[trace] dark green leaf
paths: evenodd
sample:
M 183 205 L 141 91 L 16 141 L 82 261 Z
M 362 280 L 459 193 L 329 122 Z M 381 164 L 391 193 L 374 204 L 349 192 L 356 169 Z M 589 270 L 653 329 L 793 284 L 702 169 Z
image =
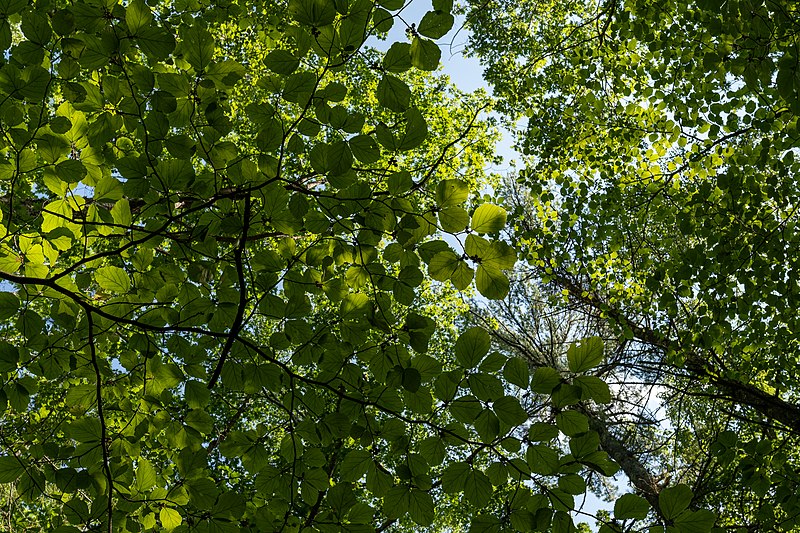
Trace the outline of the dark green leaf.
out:
M 659 494 L 659 506 L 664 517 L 668 519 L 674 519 L 680 515 L 690 504 L 693 497 L 693 493 L 687 485 L 683 484 L 680 484 L 663 489 Z
M 433 71 L 438 67 L 441 56 L 441 51 L 438 45 L 432 41 L 418 37 L 414 37 L 410 46 L 410 53 L 412 66 L 424 71 Z
M 555 369 L 547 367 L 540 367 L 535 371 L 530 388 L 535 392 L 543 394 L 550 394 L 553 390 L 561 381 L 561 376 Z
M 530 384 L 530 375 L 528 363 L 522 359 L 517 357 L 510 357 L 503 368 L 503 375 L 506 380 L 522 389 L 527 389 Z
M 373 138 L 367 135 L 358 135 L 348 140 L 348 143 L 354 157 L 359 161 L 366 164 L 375 163 L 380 159 L 381 155 L 379 147 Z
M 278 74 L 285 75 L 290 75 L 299 67 L 299 60 L 290 52 L 283 50 L 274 50 L 268 54 L 264 60 L 264 63 L 269 69 Z
M 390 110 L 397 112 L 403 112 L 408 108 L 410 103 L 411 91 L 405 83 L 396 77 L 387 74 L 383 76 L 378 85 L 376 95 L 379 103 Z
M 589 429 L 587 417 L 581 413 L 569 410 L 571 411 L 564 411 L 556 415 L 556 423 L 559 429 L 567 436 L 574 436 L 585 432 Z
M 0 483 L 12 483 L 25 473 L 26 468 L 24 463 L 18 458 L 11 456 L 2 456 L 0 459 Z
M 584 397 L 589 398 L 599 404 L 607 404 L 611 402 L 611 395 L 609 387 L 604 381 L 597 377 L 593 376 L 578 376 L 573 381 L 574 384 L 581 388 Z
M 0 320 L 5 320 L 16 315 L 20 306 L 20 302 L 17 296 L 10 292 L 0 292 Z
M 633 494 L 624 494 L 616 500 L 614 507 L 614 516 L 618 519 L 635 519 L 640 520 L 645 519 L 650 509 L 650 504 L 643 497 Z
M 558 455 L 554 449 L 542 444 L 536 444 L 528 447 L 526 454 L 527 464 L 533 472 L 545 475 L 551 475 L 557 472 L 559 467 Z
M 478 266 L 476 274 L 476 286 L 481 294 L 489 299 L 497 300 L 505 298 L 509 291 L 510 283 L 507 276 L 500 270 L 482 264 Z
M 680 533 L 707 533 L 711 532 L 716 522 L 717 516 L 711 511 L 706 509 L 702 509 L 697 511 L 684 511 L 674 519 L 674 524 Z
M 455 207 L 462 206 L 466 201 L 469 195 L 469 187 L 464 181 L 450 179 L 443 180 L 437 185 L 436 192 L 436 201 L 438 206 L 443 207 Z
M 317 28 L 331 24 L 334 20 L 336 16 L 336 11 L 333 3 L 323 0 L 290 0 L 289 5 L 289 13 L 292 18 L 301 24 Z
M 468 329 L 460 335 L 455 345 L 455 356 L 457 361 L 465 368 L 472 368 L 478 365 L 479 363 L 488 352 L 491 344 L 491 339 L 488 333 L 483 328 L 477 327 L 473 327 Z
M 528 418 L 528 414 L 521 406 L 517 398 L 509 396 L 505 396 L 495 401 L 493 405 L 493 409 L 501 421 L 511 426 L 517 426 L 525 422 Z
M 442 38 L 453 26 L 454 22 L 454 18 L 449 12 L 438 10 L 426 12 L 418 26 L 418 32 L 425 36 L 434 39 Z
M 383 68 L 388 72 L 392 72 L 396 73 L 400 72 L 404 72 L 408 70 L 412 67 L 410 52 L 410 43 L 395 42 L 388 50 L 382 61 Z

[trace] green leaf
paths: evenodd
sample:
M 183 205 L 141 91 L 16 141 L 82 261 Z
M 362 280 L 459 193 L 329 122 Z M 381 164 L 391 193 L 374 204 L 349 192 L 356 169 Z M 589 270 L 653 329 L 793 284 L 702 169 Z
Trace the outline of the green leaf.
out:
M 600 443 L 599 435 L 593 431 L 571 438 L 569 442 L 570 450 L 577 460 L 583 459 L 594 455 Z M 607 455 L 602 452 L 597 452 L 601 454 L 601 457 L 594 458 L 597 464 L 600 462 L 607 460 Z
M 441 51 L 438 45 L 430 40 L 418 37 L 414 37 L 410 46 L 410 53 L 412 66 L 424 71 L 433 71 L 438 67 L 441 56 Z
M 542 444 L 536 444 L 528 447 L 526 454 L 527 463 L 531 471 L 544 475 L 551 475 L 557 473 L 559 466 L 558 455 L 554 449 Z
M 536 422 L 531 425 L 528 431 L 528 439 L 534 442 L 542 442 L 549 441 L 559 436 L 559 431 L 557 427 L 551 424 L 540 422 Z
M 519 357 L 510 357 L 503 368 L 503 375 L 506 380 L 522 389 L 527 389 L 530 384 L 530 373 L 528 363 Z
M 214 422 L 213 418 L 203 410 L 199 409 L 193 409 L 188 412 L 184 418 L 184 423 L 204 435 L 211 434 L 213 430 Z M 171 383 L 167 383 L 164 388 L 171 388 Z
M 155 60 L 162 60 L 168 58 L 175 48 L 176 44 L 174 36 L 164 28 L 157 26 L 151 25 L 140 30 L 136 38 L 140 48 L 147 56 Z
M 491 344 L 491 339 L 488 333 L 483 328 L 477 327 L 473 327 L 468 329 L 460 335 L 455 344 L 455 356 L 458 363 L 465 368 L 472 368 L 476 367 L 488 352 Z
M 347 141 L 353 156 L 359 161 L 366 164 L 374 163 L 380 160 L 381 155 L 380 150 L 376 142 L 371 136 L 365 135 L 358 135 L 351 138 Z M 410 181 L 411 178 L 410 174 L 406 173 Z
M 458 207 L 449 207 L 441 210 L 438 214 L 439 221 L 442 229 L 443 230 L 450 233 L 459 233 L 465 230 L 469 222 L 469 214 L 465 209 Z
M 286 80 L 283 89 L 282 95 L 285 100 L 305 106 L 310 100 L 318 82 L 318 78 L 313 72 L 302 71 L 290 75 Z M 320 109 L 329 109 L 321 105 L 317 112 L 320 116 Z M 319 118 L 327 123 L 328 118 L 322 116 Z
M 417 369 L 413 368 L 404 368 L 402 374 L 402 385 L 404 389 L 410 392 L 416 392 L 419 390 L 421 383 L 421 374 Z
M 0 320 L 5 320 L 16 315 L 20 306 L 20 302 L 17 296 L 10 292 L 0 292 Z
M 25 473 L 25 466 L 20 459 L 12 456 L 2 456 L 0 459 L 0 484 L 15 482 L 19 477 Z
M 9 342 L 0 340 L 0 372 L 9 372 L 17 370 L 19 359 L 19 349 Z
M 130 279 L 125 271 L 121 268 L 113 266 L 107 266 L 96 269 L 95 273 L 95 280 L 102 289 L 115 293 L 122 294 L 127 293 L 131 287 Z
M 44 45 L 48 43 L 52 36 L 52 31 L 47 17 L 42 14 L 35 11 L 29 11 L 24 13 L 22 19 L 20 27 L 23 33 L 28 40 L 39 45 Z
M 340 312 L 343 319 L 354 319 L 364 315 L 367 313 L 370 307 L 370 301 L 368 296 L 362 293 L 349 293 L 342 301 L 340 308 Z
M 396 77 L 387 74 L 383 76 L 378 84 L 376 96 L 380 104 L 392 111 L 398 112 L 402 112 L 409 108 L 410 103 L 411 91 L 406 83 Z
M 556 387 L 552 393 L 552 401 L 555 407 L 561 408 L 579 403 L 582 398 L 582 392 L 580 388 L 566 383 L 563 383 Z
M 480 372 L 469 375 L 467 381 L 472 392 L 478 399 L 489 402 L 499 398 L 504 394 L 503 383 L 496 377 L 486 373 Z
M 132 222 L 132 216 L 129 203 L 127 199 L 123 198 L 116 202 L 111 211 L 112 218 L 115 224 L 123 226 L 129 226 Z
M 95 404 L 97 400 L 97 395 L 96 386 L 92 384 L 71 386 L 65 397 L 65 401 L 68 406 L 85 410 Z
M 493 491 L 492 485 L 488 477 L 483 472 L 476 470 L 472 470 L 466 477 L 464 481 L 464 494 L 468 501 L 478 508 L 482 508 L 488 504 L 491 498 Z
M 380 8 L 376 8 L 373 12 L 372 21 L 373 19 L 374 28 L 377 33 L 384 33 L 390 31 L 394 23 L 394 17 L 387 10 Z
M 2 0 L 0 3 L 0 13 L 5 17 L 15 14 L 21 11 L 30 4 L 27 0 Z
M 488 248 L 481 251 L 478 255 L 482 265 L 488 268 L 507 270 L 513 268 L 516 261 L 516 253 L 512 247 L 501 241 L 495 241 L 490 244 Z M 480 238 L 470 234 L 471 237 Z
M 528 420 L 528 414 L 521 406 L 517 398 L 509 396 L 505 396 L 493 402 L 493 410 L 501 421 L 511 426 L 518 426 Z
M 288 8 L 289 14 L 293 19 L 302 24 L 307 26 L 319 28 L 333 23 L 336 16 L 336 11 L 333 3 L 325 0 L 290 0 Z
M 586 482 L 584 480 L 580 475 L 574 474 L 569 474 L 558 478 L 558 486 L 560 490 L 572 495 L 580 495 L 584 494 L 587 488 Z
M 78 160 L 69 159 L 56 164 L 55 169 L 56 175 L 62 180 L 68 183 L 77 183 L 85 177 L 87 173 L 86 167 Z
M 437 39 L 443 37 L 453 26 L 455 19 L 449 12 L 438 10 L 426 12 L 417 28 L 420 34 L 433 39 Z
M 465 203 L 469 195 L 469 188 L 467 184 L 460 180 L 449 179 L 438 182 L 436 190 L 436 201 L 438 206 L 443 208 L 448 207 L 458 207 Z
M 567 436 L 576 436 L 589 430 L 588 419 L 585 415 L 576 411 L 568 410 L 570 411 L 563 411 L 556 415 L 556 423 L 559 429 Z
M 384 499 L 384 508 L 389 518 L 399 518 L 403 516 L 409 511 L 410 501 L 410 489 L 406 486 L 395 486 L 389 489 Z
M 126 8 L 125 13 L 126 13 L 125 20 L 127 24 L 129 32 L 133 35 L 137 35 L 141 29 L 148 27 L 151 23 L 153 19 L 150 9 L 142 0 L 135 0 L 130 2 Z
M 535 392 L 543 394 L 551 394 L 554 388 L 561 383 L 561 376 L 555 369 L 547 367 L 538 367 L 534 374 L 531 385 L 531 389 Z
M 650 505 L 647 500 L 640 496 L 628 493 L 623 495 L 617 499 L 614 505 L 614 517 L 621 520 L 628 519 L 632 519 L 641 520 L 645 519 L 650 509 Z
M 145 492 L 153 488 L 156 484 L 156 472 L 152 464 L 147 459 L 139 459 L 136 469 L 134 488 L 141 493 Z
M 477 208 L 473 214 L 471 228 L 475 231 L 482 234 L 498 232 L 504 228 L 506 224 L 506 211 L 502 208 L 493 204 L 485 203 Z
M 419 110 L 414 107 L 410 107 L 405 113 L 406 125 L 404 135 L 397 135 L 397 149 L 401 151 L 408 151 L 418 147 L 424 142 L 428 135 L 427 123 Z
M 399 195 L 408 191 L 413 187 L 414 183 L 411 174 L 407 171 L 402 171 L 391 174 L 387 181 L 389 192 L 395 195 Z M 448 278 L 446 275 L 440 282 Z
M 674 520 L 674 524 L 680 533 L 707 533 L 711 532 L 716 522 L 717 518 L 716 514 L 709 510 L 705 509 L 695 511 L 685 511 L 678 515 Z
M 451 276 L 450 279 L 456 289 L 461 290 L 465 290 L 471 284 L 474 274 L 472 269 L 463 261 L 459 261 L 454 272 Z
M 265 66 L 277 74 L 284 75 L 290 75 L 297 69 L 300 63 L 299 59 L 295 57 L 292 53 L 284 50 L 273 50 L 265 57 L 264 62 Z
M 167 531 L 171 531 L 181 525 L 182 521 L 182 518 L 179 512 L 175 509 L 168 507 L 163 507 L 159 513 L 159 519 L 162 525 Z
M 659 506 L 665 518 L 670 519 L 676 519 L 690 504 L 693 497 L 693 493 L 687 485 L 683 484 L 679 484 L 663 489 L 659 494 Z
M 602 362 L 604 355 L 604 350 L 603 341 L 598 337 L 589 337 L 571 345 L 567 352 L 568 366 L 570 371 L 575 372 L 584 372 L 596 366 Z
M 450 404 L 450 411 L 454 418 L 459 421 L 465 423 L 473 423 L 482 410 L 481 402 L 475 397 L 470 395 L 459 397 Z M 446 393 L 441 396 L 447 397 Z
M 453 462 L 446 467 L 443 472 L 441 477 L 442 481 L 442 487 L 445 492 L 451 494 L 463 491 L 465 487 L 467 478 L 470 474 L 471 468 L 467 463 L 461 462 Z
M 589 398 L 599 404 L 607 404 L 611 402 L 611 394 L 608 384 L 596 376 L 578 376 L 573 380 L 573 384 L 581 388 L 584 397 Z
M 94 199 L 97 201 L 116 201 L 121 199 L 123 195 L 123 191 L 122 184 L 116 179 L 110 176 L 108 176 L 101 179 L 96 185 L 94 191 Z
M 185 28 L 181 34 L 182 41 L 181 48 L 183 50 L 185 58 L 197 72 L 202 71 L 209 66 L 213 57 L 215 49 L 215 43 L 213 38 L 207 30 L 194 26 L 190 26 Z
M 431 495 L 424 491 L 417 489 L 410 490 L 409 507 L 409 514 L 412 520 L 421 526 L 426 527 L 432 524 L 434 520 L 434 503 Z
M 505 298 L 508 294 L 510 287 L 510 283 L 508 277 L 500 270 L 482 264 L 478 266 L 475 279 L 477 288 L 480 293 L 488 299 L 499 300 Z
M 80 418 L 70 423 L 68 427 L 67 434 L 73 439 L 81 443 L 98 443 L 101 439 L 101 425 L 98 419 L 94 418 Z
M 457 289 L 462 290 L 469 286 L 472 280 L 472 269 L 460 258 L 451 251 L 449 250 L 438 253 L 431 259 L 428 270 L 429 275 L 435 280 L 442 281 L 451 280 Z
M 382 61 L 383 68 L 388 72 L 398 73 L 408 71 L 412 66 L 410 51 L 410 43 L 396 42 L 388 50 Z
M 450 250 L 446 250 L 438 253 L 431 259 L 428 269 L 428 272 L 432 279 L 439 281 L 445 281 L 449 279 L 455 271 L 458 263 L 461 259 L 456 254 Z
M 342 481 L 356 482 L 366 475 L 373 462 L 372 454 L 366 450 L 355 449 L 349 451 L 343 460 L 340 467 L 340 474 Z
M 326 153 L 326 167 L 328 171 L 335 175 L 340 175 L 345 173 L 352 168 L 353 156 L 347 143 L 343 141 L 337 141 L 330 144 Z

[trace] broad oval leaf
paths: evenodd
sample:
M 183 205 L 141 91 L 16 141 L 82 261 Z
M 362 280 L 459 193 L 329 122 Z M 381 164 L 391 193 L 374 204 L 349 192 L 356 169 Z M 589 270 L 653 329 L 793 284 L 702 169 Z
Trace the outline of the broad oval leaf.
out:
M 97 269 L 95 272 L 95 280 L 102 289 L 119 294 L 127 293 L 131 287 L 130 279 L 127 273 L 121 268 L 114 266 L 106 266 Z
M 476 209 L 472 216 L 471 229 L 479 233 L 494 233 L 498 232 L 506 226 L 506 211 L 501 207 L 488 203 L 484 203 Z
M 406 83 L 393 75 L 385 74 L 378 83 L 376 96 L 380 104 L 392 111 L 398 112 L 402 112 L 408 109 L 410 103 L 411 91 Z
M 604 347 L 602 339 L 598 337 L 589 337 L 571 345 L 567 352 L 567 358 L 570 371 L 575 372 L 584 372 L 596 366 L 602 362 L 604 355 Z
M 479 327 L 473 327 L 468 329 L 460 335 L 455 345 L 455 356 L 457 361 L 466 368 L 472 368 L 478 365 L 483 358 L 488 353 L 491 343 L 491 339 L 487 331 Z
M 645 519 L 651 507 L 647 500 L 638 495 L 629 493 L 623 495 L 617 499 L 614 505 L 614 516 L 618 519 L 635 519 L 640 520 Z

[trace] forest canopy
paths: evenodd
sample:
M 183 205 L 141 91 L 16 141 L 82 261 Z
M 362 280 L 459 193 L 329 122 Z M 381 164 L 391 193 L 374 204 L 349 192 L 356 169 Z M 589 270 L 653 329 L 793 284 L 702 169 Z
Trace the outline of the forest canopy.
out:
M 576 531 L 678 533 L 793 531 L 800 527 L 798 342 L 797 115 L 800 110 L 796 5 L 781 1 L 475 1 L 432 0 L 417 21 L 404 0 L 198 1 L 0 0 L 0 450 L 0 528 L 9 531 L 102 532 Z M 480 60 L 492 91 L 465 93 L 439 71 L 443 50 L 456 30 L 468 35 L 467 53 Z M 500 125 L 512 132 L 522 159 L 514 172 L 492 174 Z

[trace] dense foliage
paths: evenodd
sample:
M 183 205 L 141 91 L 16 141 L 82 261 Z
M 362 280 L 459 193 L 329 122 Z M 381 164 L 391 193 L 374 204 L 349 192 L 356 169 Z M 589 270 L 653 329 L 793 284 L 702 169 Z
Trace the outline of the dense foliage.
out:
M 636 530 L 700 533 L 716 528 L 792 529 L 798 521 L 796 326 L 794 141 L 798 95 L 793 7 L 777 4 L 684 5 L 679 3 L 481 2 L 463 8 L 473 28 L 471 50 L 485 61 L 497 98 L 461 92 L 439 73 L 439 44 L 455 24 L 453 1 L 435 0 L 420 20 L 410 21 L 403 0 L 198 1 L 0 0 L 0 357 L 0 527 L 10 531 L 200 532 L 271 531 L 575 531 L 590 516 L 604 532 Z M 493 104 L 511 125 L 528 115 L 519 139 L 527 167 L 502 185 L 484 171 L 494 156 Z M 609 511 L 590 513 L 582 504 L 589 491 L 610 498 Z M 405 28 L 406 40 L 383 43 L 394 24 Z M 620 471 L 631 482 L 631 491 L 610 481 Z M 649 386 L 657 386 L 661 400 L 647 401 Z M 654 407 L 665 424 L 640 410 Z M 505 198 L 485 194 L 494 184 Z
M 473 52 L 481 57 L 511 127 L 517 128 L 519 147 L 527 156 L 525 168 L 507 187 L 515 208 L 514 229 L 527 268 L 516 298 L 531 302 L 553 293 L 564 298 L 563 320 L 592 324 L 616 343 L 604 375 L 621 386 L 618 406 L 599 414 L 597 431 L 618 440 L 605 446 L 667 525 L 673 517 L 658 500 L 677 483 L 689 484 L 694 492 L 690 505 L 717 511 L 716 527 L 746 530 L 795 530 L 800 522 L 800 502 L 797 497 L 799 424 L 797 279 L 798 139 L 798 72 L 796 32 L 800 19 L 796 4 L 779 1 L 652 2 L 648 0 L 596 2 L 497 1 L 475 2 L 470 12 Z M 647 412 L 642 401 L 624 401 L 634 390 L 662 392 L 661 413 Z M 525 328 L 506 319 L 498 334 L 509 340 L 519 339 Z M 542 350 L 516 345 L 511 350 L 543 365 Z

